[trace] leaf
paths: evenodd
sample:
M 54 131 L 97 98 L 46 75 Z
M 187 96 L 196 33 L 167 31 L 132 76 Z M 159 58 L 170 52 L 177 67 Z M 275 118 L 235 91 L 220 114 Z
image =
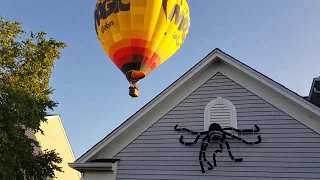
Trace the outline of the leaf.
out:
M 53 89 L 49 86 L 52 68 L 54 67 L 55 61 L 61 58 L 61 50 L 67 47 L 65 43 L 57 41 L 51 38 L 47 40 L 45 32 L 30 32 L 28 38 L 21 37 L 26 34 L 21 27 L 22 23 L 7 21 L 0 15 L 0 179 L 15 180 L 25 179 L 40 180 L 44 180 L 48 177 L 53 178 L 56 171 L 62 172 L 62 168 L 58 165 L 62 160 L 54 150 L 41 150 L 38 142 L 34 139 L 30 138 L 27 134 L 33 134 L 37 132 L 43 132 L 40 128 L 40 124 L 46 121 L 45 117 L 48 110 L 52 110 L 59 104 L 50 99 L 50 95 L 53 93 Z

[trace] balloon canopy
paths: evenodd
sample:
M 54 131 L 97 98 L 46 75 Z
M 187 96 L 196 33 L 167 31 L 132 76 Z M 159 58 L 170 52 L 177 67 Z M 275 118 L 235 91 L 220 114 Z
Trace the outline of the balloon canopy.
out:
M 135 83 L 144 78 L 157 67 L 163 63 L 176 52 L 184 42 L 189 31 L 190 23 L 190 13 L 188 4 L 186 0 L 98 0 L 96 4 L 94 15 L 95 29 L 99 40 L 105 52 L 113 62 L 123 73 L 131 85 L 135 85 Z

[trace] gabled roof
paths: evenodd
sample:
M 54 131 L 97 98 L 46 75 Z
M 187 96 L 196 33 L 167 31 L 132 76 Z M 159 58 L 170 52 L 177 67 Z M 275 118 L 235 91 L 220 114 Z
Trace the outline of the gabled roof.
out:
M 148 103 L 104 138 L 76 160 L 76 163 L 83 163 L 94 158 L 96 154 L 106 147 L 108 146 L 108 153 L 104 154 L 105 158 L 111 158 L 123 148 L 133 141 L 135 137 L 136 137 L 142 133 L 160 118 L 167 112 L 174 106 L 195 90 L 198 86 L 202 85 L 202 82 L 194 81 L 196 76 L 201 76 L 205 78 L 210 78 L 213 74 L 207 73 L 208 69 L 213 69 L 215 64 L 222 64 L 226 67 L 224 71 L 234 73 L 241 73 L 241 77 L 250 78 L 250 81 L 245 81 L 241 81 L 248 86 L 256 86 L 249 83 L 253 81 L 262 86 L 259 88 L 249 90 L 259 93 L 264 99 L 273 98 L 273 105 L 287 111 L 287 112 L 292 111 L 292 115 L 310 128 L 319 133 L 320 133 L 320 108 L 311 103 L 296 93 L 253 69 L 220 50 L 216 48 L 203 59 Z M 274 94 L 262 93 L 267 87 L 267 92 L 271 91 L 277 95 L 278 97 L 274 98 Z M 138 128 L 140 131 L 135 134 L 128 132 Z M 283 104 L 278 100 L 282 98 L 286 100 L 288 104 Z M 182 93 L 181 92 L 188 88 L 190 89 L 188 92 Z M 301 110 L 305 110 L 305 114 L 298 112 Z M 178 90 L 180 98 L 176 97 Z M 157 111 L 163 111 L 164 113 L 160 114 Z M 233 76 L 233 78 L 237 78 L 240 74 L 237 76 Z M 189 88 L 194 86 L 193 90 Z

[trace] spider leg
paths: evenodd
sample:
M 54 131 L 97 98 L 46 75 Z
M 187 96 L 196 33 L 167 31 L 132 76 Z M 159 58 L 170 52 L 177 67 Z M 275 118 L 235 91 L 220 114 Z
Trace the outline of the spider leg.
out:
M 231 134 L 226 132 L 224 132 L 225 134 L 234 138 L 246 144 L 253 145 L 261 143 L 261 136 L 259 135 L 257 136 L 258 140 L 254 142 L 249 142 L 245 140 L 244 139 Z
M 188 145 L 192 145 L 196 144 L 200 137 L 201 136 L 200 133 L 199 133 L 193 142 L 189 142 L 183 141 L 183 135 L 181 135 L 179 140 L 181 144 Z
M 217 167 L 216 160 L 216 154 L 219 153 L 217 152 L 222 153 L 223 149 L 223 144 L 222 146 L 224 139 L 225 141 L 225 137 L 224 137 L 219 141 L 220 149 L 215 150 L 213 154 L 213 158 L 214 166 Z
M 230 127 L 224 128 L 222 129 L 225 130 L 230 130 L 234 131 L 238 133 L 244 134 L 245 133 L 253 133 L 253 134 L 260 131 L 260 129 L 257 125 L 253 125 L 255 126 L 255 129 L 238 129 Z
M 192 134 L 197 134 L 204 135 L 208 133 L 208 131 L 200 132 L 193 131 L 186 128 L 178 128 L 178 124 L 177 123 L 174 127 L 174 130 L 179 131 L 186 131 Z
M 208 165 L 208 167 L 209 165 L 208 170 L 212 170 L 213 168 L 212 164 L 207 160 L 206 156 L 206 152 L 208 145 L 210 145 L 209 141 L 211 137 L 212 136 L 208 136 L 208 137 L 205 142 L 205 144 L 203 150 L 203 157 L 205 161 Z
M 204 146 L 205 148 L 205 143 L 207 140 L 209 136 L 210 135 L 207 135 L 202 139 L 201 148 L 199 152 L 199 161 L 201 168 L 202 173 L 206 173 L 205 172 L 203 165 L 203 161 L 202 158 L 204 158 L 204 161 L 207 162 L 206 158 L 205 157 L 205 151 Z
M 225 139 L 225 143 L 227 147 L 228 153 L 231 159 L 232 160 L 238 162 L 240 162 L 244 159 L 240 158 L 234 158 L 234 156 L 232 154 L 230 146 L 227 139 Z

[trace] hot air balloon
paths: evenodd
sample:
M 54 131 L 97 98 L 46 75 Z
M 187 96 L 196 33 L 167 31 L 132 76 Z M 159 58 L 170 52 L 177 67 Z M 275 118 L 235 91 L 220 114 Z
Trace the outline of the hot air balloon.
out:
M 145 77 L 176 53 L 184 42 L 189 31 L 190 23 L 190 13 L 188 4 L 186 0 L 98 0 L 95 7 L 94 16 L 95 28 L 97 36 L 105 52 L 112 61 L 123 73 L 130 84 L 129 93 L 130 97 L 138 97 L 139 93 L 136 83 Z

